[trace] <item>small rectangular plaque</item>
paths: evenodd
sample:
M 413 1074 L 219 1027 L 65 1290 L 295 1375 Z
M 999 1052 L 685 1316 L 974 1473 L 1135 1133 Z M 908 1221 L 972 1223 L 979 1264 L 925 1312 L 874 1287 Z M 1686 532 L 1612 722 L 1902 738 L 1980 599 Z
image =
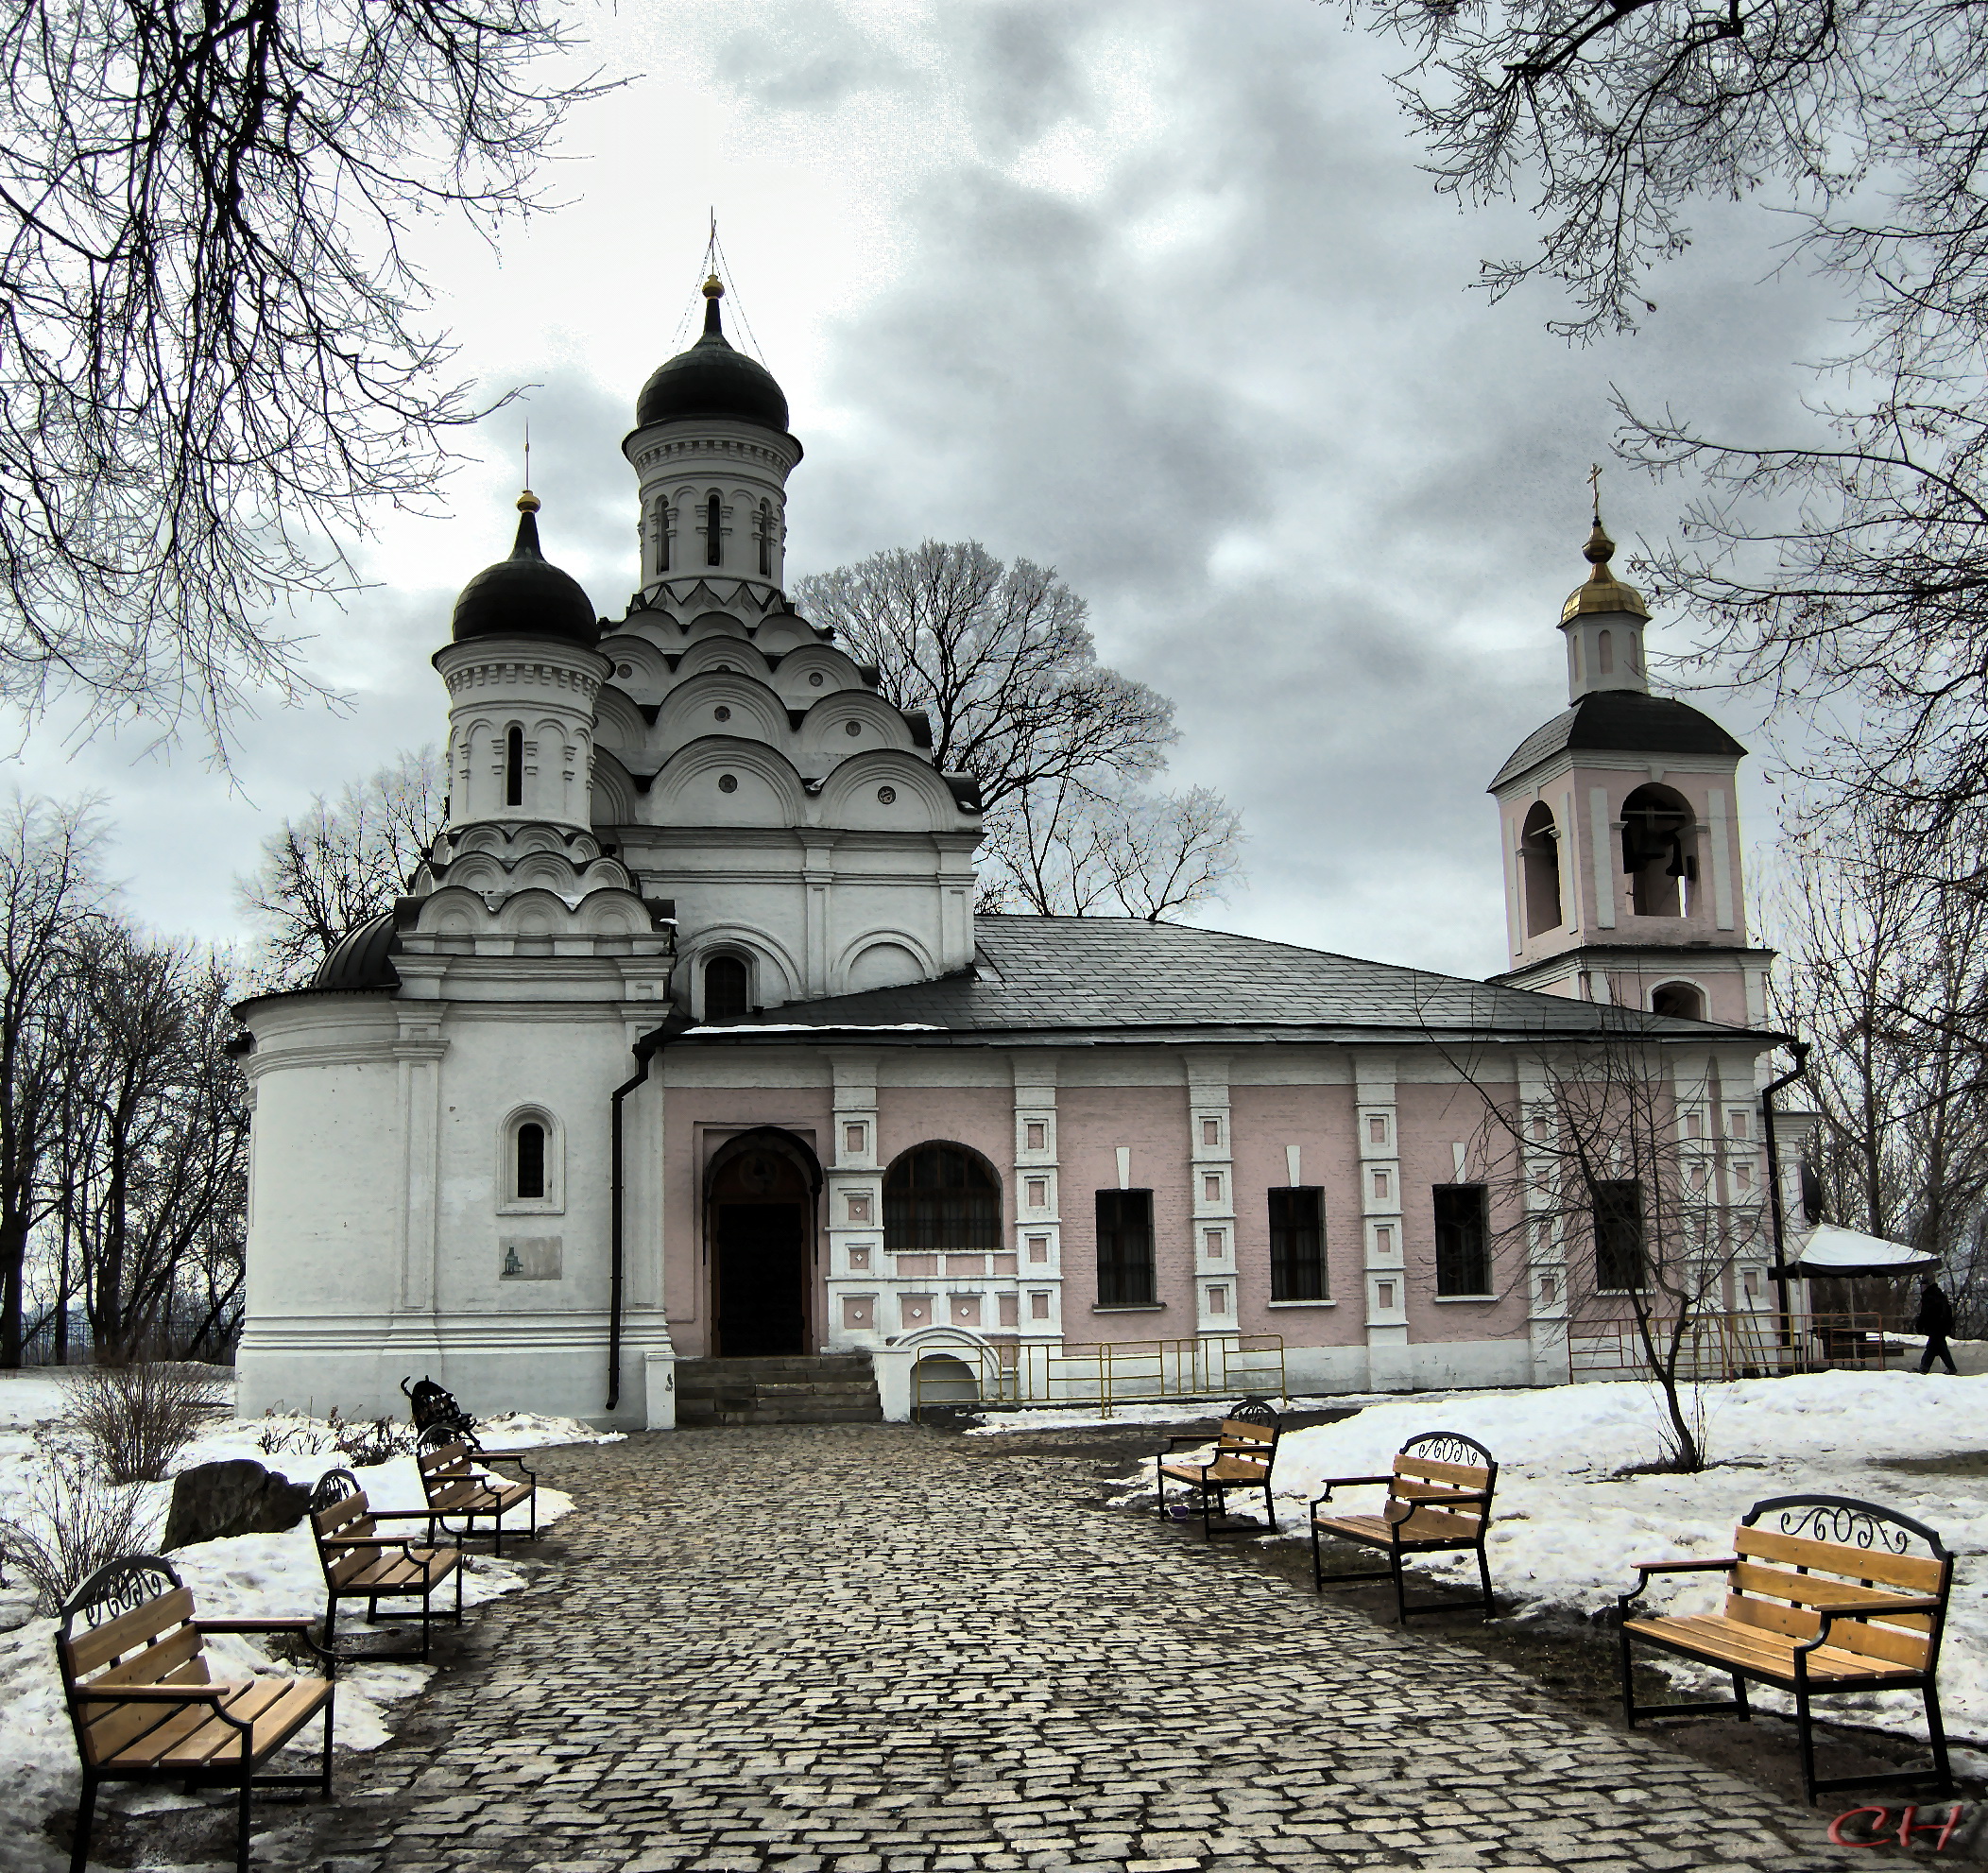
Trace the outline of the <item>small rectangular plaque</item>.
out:
M 499 1245 L 499 1279 L 510 1280 L 557 1280 L 562 1278 L 562 1236 L 501 1237 Z

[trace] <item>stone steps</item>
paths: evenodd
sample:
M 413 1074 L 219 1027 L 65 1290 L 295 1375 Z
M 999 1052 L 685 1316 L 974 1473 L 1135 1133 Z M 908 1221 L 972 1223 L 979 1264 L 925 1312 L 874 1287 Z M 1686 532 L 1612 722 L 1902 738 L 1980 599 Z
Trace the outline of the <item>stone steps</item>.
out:
M 870 1358 L 865 1354 L 799 1355 L 679 1360 L 676 1367 L 677 1418 L 680 1427 L 837 1422 L 876 1424 L 883 1419 Z

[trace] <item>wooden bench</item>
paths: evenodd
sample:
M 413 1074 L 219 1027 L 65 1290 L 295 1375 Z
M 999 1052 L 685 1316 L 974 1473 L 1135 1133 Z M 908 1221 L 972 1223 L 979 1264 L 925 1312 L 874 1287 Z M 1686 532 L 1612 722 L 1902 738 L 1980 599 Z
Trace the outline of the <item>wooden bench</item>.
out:
M 1396 1456 L 1386 1475 L 1328 1478 L 1324 1492 L 1309 1504 L 1315 1591 L 1323 1592 L 1322 1533 L 1384 1552 L 1389 1558 L 1386 1569 L 1333 1574 L 1335 1580 L 1392 1579 L 1400 1624 L 1413 1613 L 1455 1610 L 1477 1602 L 1440 1601 L 1413 1606 L 1406 1601 L 1403 1561 L 1413 1555 L 1470 1550 L 1476 1553 L 1482 1588 L 1482 1611 L 1486 1618 L 1496 1612 L 1485 1545 L 1499 1466 L 1485 1447 L 1462 1434 L 1436 1432 L 1412 1437 Z M 1379 1515 L 1320 1515 L 1335 1488 L 1385 1484 L 1389 1497 Z
M 1736 1528 L 1733 1555 L 1710 1559 L 1637 1563 L 1638 1584 L 1620 1597 L 1620 1663 L 1626 1721 L 1633 1727 L 1639 1718 L 1730 1710 L 1748 1721 L 1748 1678 L 1793 1694 L 1805 1788 L 1811 1806 L 1820 1791 L 1930 1782 L 1943 1796 L 1953 1787 L 1935 1685 L 1953 1558 L 1931 1528 L 1881 1506 L 1836 1496 L 1798 1495 L 1758 1502 Z M 1816 1696 L 1886 1690 L 1917 1690 L 1924 1700 L 1933 1769 L 1820 1779 L 1815 1776 L 1810 1705 Z M 1724 1671 L 1732 1679 L 1733 1699 L 1649 1706 L 1636 1703 L 1631 1646 L 1637 1642 Z M 1700 1615 L 1630 1614 L 1654 1574 L 1712 1571 L 1728 1575 L 1722 1611 Z
M 478 1521 L 488 1521 L 496 1553 L 501 1555 L 504 1534 L 502 1516 L 523 1505 L 528 1508 L 531 1521 L 525 1538 L 536 1539 L 536 1475 L 523 1462 L 524 1452 L 483 1450 L 472 1434 L 439 1423 L 421 1435 L 415 1451 L 429 1510 L 446 1529 L 449 1518 L 461 1518 L 463 1538 L 475 1538 Z M 488 1473 L 478 1466 L 501 1462 L 515 1463 L 524 1478 L 519 1482 Z
M 462 1572 L 460 1549 L 454 1539 L 438 1540 L 432 1511 L 380 1511 L 371 1507 L 366 1492 L 351 1470 L 337 1469 L 324 1472 L 306 1505 L 326 1585 L 327 1599 L 321 1643 L 333 1649 L 338 1602 L 366 1599 L 370 1623 L 420 1620 L 420 1658 L 429 1658 L 434 1593 L 453 1576 L 455 1593 L 451 1622 L 459 1627 L 462 1622 Z M 380 1534 L 378 1523 L 390 1520 L 426 1522 L 427 1539 Z M 381 1612 L 382 1600 L 420 1599 L 419 1610 Z
M 71 1858 L 71 1873 L 86 1873 L 96 1791 L 104 1781 L 159 1781 L 239 1787 L 236 1873 L 249 1869 L 250 1789 L 310 1788 L 331 1795 L 334 1662 L 327 1658 L 327 1675 L 317 1679 L 269 1675 L 217 1679 L 210 1675 L 203 1640 L 215 1633 L 290 1633 L 309 1643 L 309 1618 L 197 1619 L 191 1594 L 169 1561 L 153 1555 L 113 1560 L 84 1582 L 64 1606 L 55 1645 L 81 1763 L 82 1780 Z M 256 1772 L 321 1711 L 323 1723 L 321 1767 L 311 1775 L 261 1775 Z
M 1213 1538 L 1216 1519 L 1226 1519 L 1226 1498 L 1229 1490 L 1261 1490 L 1269 1532 L 1277 1531 L 1271 1479 L 1280 1430 L 1280 1416 L 1263 1400 L 1250 1399 L 1241 1401 L 1219 1424 L 1213 1455 L 1205 1461 L 1174 1460 L 1168 1454 L 1183 1444 L 1207 1444 L 1206 1434 L 1186 1434 L 1169 1438 L 1166 1451 L 1155 1456 L 1159 1515 L 1164 1521 L 1170 1514 L 1165 1489 L 1170 1480 L 1189 1485 L 1197 1498 L 1206 1538 Z M 1219 1532 L 1243 1532 L 1239 1527 Z

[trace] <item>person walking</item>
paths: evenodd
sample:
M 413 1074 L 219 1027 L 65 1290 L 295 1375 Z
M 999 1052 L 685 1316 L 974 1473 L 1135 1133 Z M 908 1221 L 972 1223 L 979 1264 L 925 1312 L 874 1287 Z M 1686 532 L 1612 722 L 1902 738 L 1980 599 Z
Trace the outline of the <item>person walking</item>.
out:
M 1926 1346 L 1918 1370 L 1923 1375 L 1929 1373 L 1935 1357 L 1943 1361 L 1949 1375 L 1958 1372 L 1946 1341 L 1954 1322 L 1953 1307 L 1930 1273 L 1923 1278 L 1919 1310 L 1911 1331 L 1926 1335 Z

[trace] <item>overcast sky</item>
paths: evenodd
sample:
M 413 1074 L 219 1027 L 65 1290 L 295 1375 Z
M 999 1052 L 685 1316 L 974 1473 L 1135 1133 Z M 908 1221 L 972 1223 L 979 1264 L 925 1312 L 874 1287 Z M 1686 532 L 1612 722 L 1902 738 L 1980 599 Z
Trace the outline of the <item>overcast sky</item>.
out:
M 1740 440 L 1786 440 L 1802 426 L 1803 360 L 1832 350 L 1831 301 L 1801 280 L 1774 278 L 1774 221 L 1760 207 L 1707 209 L 1688 255 L 1654 283 L 1659 310 L 1640 335 L 1573 352 L 1544 331 L 1555 303 L 1535 291 L 1493 307 L 1469 287 L 1480 259 L 1537 239 L 1523 213 L 1467 214 L 1433 193 L 1385 80 L 1401 57 L 1310 0 L 832 6 L 628 1 L 567 10 L 622 90 L 575 117 L 551 187 L 563 203 L 489 249 L 446 226 L 420 231 L 443 324 L 485 393 L 537 387 L 471 439 L 481 458 L 436 491 L 433 516 L 386 516 L 362 560 L 376 588 L 309 620 L 311 669 L 350 701 L 245 720 L 231 779 L 197 746 L 148 752 L 143 733 L 77 747 L 44 724 L 14 766 L 31 790 L 106 793 L 130 907 L 160 929 L 228 939 L 243 933 L 231 884 L 284 814 L 445 731 L 445 693 L 429 666 L 460 584 L 508 548 L 526 413 L 546 550 L 613 616 L 635 586 L 633 481 L 618 449 L 643 377 L 687 340 L 711 207 L 732 266 L 727 309 L 785 387 L 807 457 L 790 482 L 790 576 L 936 536 L 1053 563 L 1089 602 L 1102 657 L 1177 701 L 1174 781 L 1215 784 L 1244 815 L 1249 883 L 1201 920 L 1257 935 L 1481 975 L 1503 965 L 1497 816 L 1482 788 L 1511 747 L 1566 703 L 1558 606 L 1582 575 L 1588 463 L 1608 458 L 1609 386 Z M 1615 470 L 1603 478 L 1606 516 L 1619 541 L 1667 534 L 1688 491 Z M 1757 758 L 1742 798 L 1755 845 L 1772 839 L 1772 794 Z M 1747 741 L 1757 729 L 1745 704 L 1710 705 Z M 1689 621 L 1661 617 L 1657 641 L 1684 642 Z

